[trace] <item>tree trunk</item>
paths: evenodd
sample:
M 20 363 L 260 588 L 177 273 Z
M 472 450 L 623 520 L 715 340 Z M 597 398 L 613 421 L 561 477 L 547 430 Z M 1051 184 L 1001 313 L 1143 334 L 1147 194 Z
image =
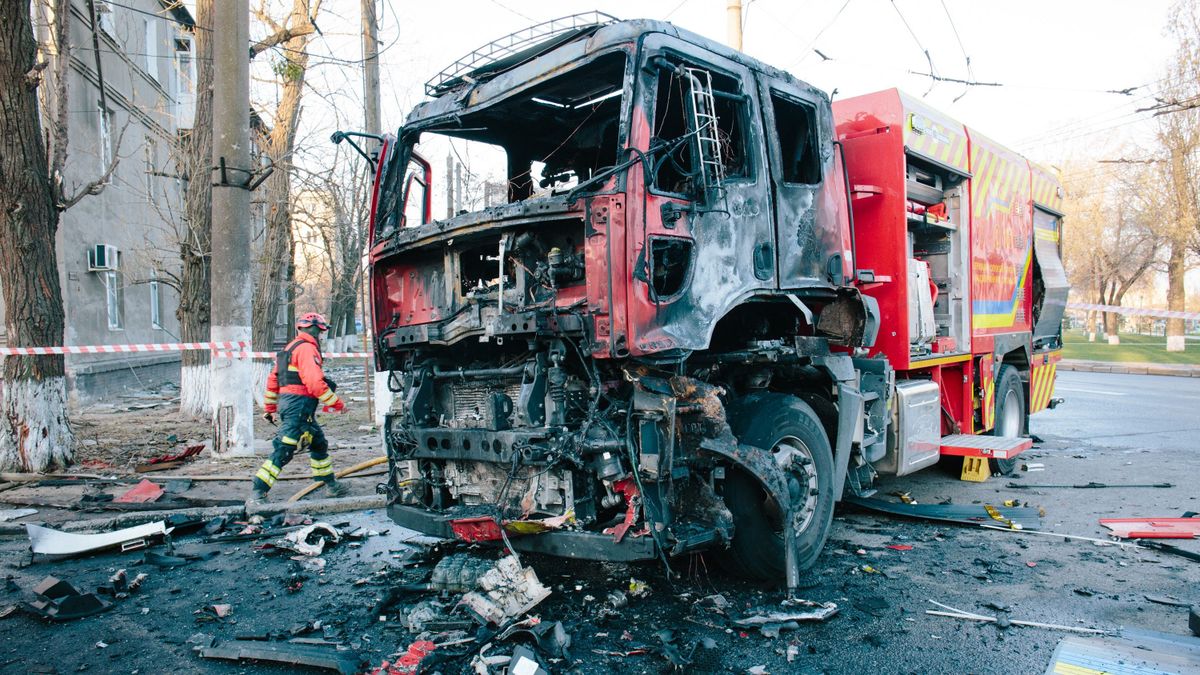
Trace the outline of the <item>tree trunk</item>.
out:
M 1173 237 L 1169 243 L 1170 247 L 1167 268 L 1167 299 L 1168 309 L 1172 311 L 1184 311 L 1186 298 L 1184 285 L 1186 270 L 1186 241 L 1181 237 Z M 1184 319 L 1178 318 L 1169 318 L 1166 323 L 1167 351 L 1172 352 L 1185 351 L 1185 328 Z
M 0 267 L 0 283 L 6 310 L 5 322 L 9 346 L 57 346 L 63 343 L 65 319 L 54 245 L 59 216 L 54 201 L 36 95 L 36 82 L 27 77 L 35 65 L 36 44 L 33 36 L 29 2 L 0 2 L 0 247 L 7 259 Z M 66 412 L 66 387 L 63 355 L 52 356 L 10 357 L 4 358 L 4 417 L 0 425 L 0 470 L 41 471 L 71 463 L 73 455 L 73 436 Z
M 182 266 L 180 296 L 177 311 L 182 341 L 187 342 L 206 342 L 210 340 L 211 181 L 213 74 L 213 52 L 211 31 L 197 30 L 195 38 L 195 57 L 197 71 L 196 104 L 193 127 L 189 135 L 180 142 L 188 180 L 185 198 L 184 226 L 179 244 Z M 181 386 L 181 413 L 196 419 L 207 419 L 211 413 L 210 380 L 210 354 L 206 351 L 184 351 L 182 355 Z M 213 0 L 196 0 L 196 22 L 202 26 L 212 26 Z
M 265 140 L 265 150 L 276 168 L 264 184 L 267 209 L 264 243 L 257 266 L 252 309 L 252 342 L 256 351 L 272 351 L 279 312 L 288 304 L 280 301 L 284 295 L 293 244 L 292 217 L 290 206 L 291 171 L 308 59 L 307 50 L 308 34 L 293 37 L 284 43 L 284 63 L 276 69 L 283 83 L 282 93 L 272 128 Z M 256 361 L 255 371 L 255 400 L 260 401 L 271 365 L 268 361 Z M 307 3 L 297 3 L 289 20 L 293 26 L 309 21 Z

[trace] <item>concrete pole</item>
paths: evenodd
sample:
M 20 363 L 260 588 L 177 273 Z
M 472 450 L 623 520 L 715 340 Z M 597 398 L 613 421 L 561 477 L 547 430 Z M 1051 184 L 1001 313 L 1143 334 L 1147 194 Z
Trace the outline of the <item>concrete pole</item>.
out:
M 454 176 L 454 159 L 453 154 L 448 152 L 446 160 L 446 188 L 447 192 L 446 207 L 446 218 L 451 218 L 455 215 Z
M 727 9 L 727 40 L 729 44 L 735 50 L 741 51 L 743 46 L 742 31 L 742 0 L 728 0 Z
M 245 189 L 251 168 L 249 117 L 249 0 L 222 0 L 214 4 L 213 48 L 214 68 L 212 195 L 211 334 L 214 342 L 242 342 L 249 345 L 251 338 L 251 276 L 250 193 Z M 219 456 L 244 456 L 253 454 L 253 423 L 252 368 L 250 360 L 221 357 L 212 361 L 212 383 L 214 438 L 212 453 Z M 268 350 L 270 345 L 256 345 Z
M 378 54 L 378 31 L 376 7 L 376 0 L 361 0 L 362 46 L 364 65 L 363 93 L 365 112 L 365 132 L 379 135 L 382 131 L 380 107 L 380 80 Z M 370 361 L 364 365 L 368 388 L 368 398 L 367 402 L 369 418 L 381 429 L 392 404 L 392 394 L 388 387 L 388 372 L 376 372 Z M 362 350 L 370 354 L 374 328 L 371 317 L 367 269 L 362 275 L 362 311 L 364 319 L 364 328 L 362 336 Z M 368 140 L 368 152 L 375 156 L 379 149 L 375 140 Z

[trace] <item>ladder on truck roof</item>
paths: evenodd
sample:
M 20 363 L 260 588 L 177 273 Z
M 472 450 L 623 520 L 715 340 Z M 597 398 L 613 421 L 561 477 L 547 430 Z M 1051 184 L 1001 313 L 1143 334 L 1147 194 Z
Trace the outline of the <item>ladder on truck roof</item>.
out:
M 716 113 L 710 73 L 704 69 L 684 67 L 683 72 L 689 79 L 689 92 L 691 100 L 692 127 L 697 137 L 697 146 L 702 186 L 706 191 L 717 188 L 724 181 L 724 166 L 721 160 L 721 147 L 718 132 L 718 119 Z

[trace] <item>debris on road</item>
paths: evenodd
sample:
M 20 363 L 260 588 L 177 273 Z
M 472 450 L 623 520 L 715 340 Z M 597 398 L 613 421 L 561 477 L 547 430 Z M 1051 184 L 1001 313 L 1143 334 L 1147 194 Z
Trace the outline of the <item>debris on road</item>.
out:
M 1006 487 L 1012 489 L 1044 489 L 1063 488 L 1086 489 L 1119 488 L 1171 488 L 1176 486 L 1168 482 L 1139 484 L 1110 484 L 1095 482 L 1094 481 L 1084 484 L 1024 484 L 1013 482 L 1006 483 Z
M 995 519 L 1022 528 L 1036 528 L 1040 526 L 1041 512 L 1035 508 L 1007 508 L 1001 509 L 987 505 L 919 504 L 905 504 L 867 498 L 847 497 L 844 502 L 869 510 L 906 517 L 965 525 L 986 526 Z
M 0 522 L 6 522 L 18 519 L 38 513 L 38 509 L 27 508 L 22 509 L 0 509 Z
M 929 599 L 929 602 L 948 611 L 926 610 L 927 615 L 940 616 L 980 622 L 995 623 L 1001 628 L 1005 628 L 1009 625 L 1025 626 L 1092 634 L 1107 634 L 1103 630 L 1030 621 L 1026 620 L 1009 619 L 1005 617 L 995 617 L 977 614 L 958 609 Z
M 1189 637 L 1140 629 L 1126 629 L 1118 636 L 1095 638 L 1065 637 L 1057 646 L 1051 658 L 1047 673 L 1089 672 L 1128 673 L 1132 675 L 1194 672 L 1200 660 L 1200 644 Z
M 306 556 L 313 557 L 321 555 L 324 551 L 327 544 L 335 544 L 340 542 L 342 538 L 341 533 L 329 523 L 317 522 L 290 532 L 275 546 Z
M 358 672 L 362 661 L 357 652 L 323 646 L 302 644 L 269 642 L 258 640 L 234 640 L 220 645 L 200 648 L 199 653 L 202 658 L 238 661 L 245 660 L 262 661 L 307 666 L 335 671 L 344 675 L 353 675 Z
M 205 444 L 195 444 L 186 447 L 182 452 L 175 454 L 165 454 L 150 459 L 146 462 L 135 467 L 136 473 L 145 473 L 163 471 L 177 468 L 195 459 L 198 454 L 205 448 Z
M 822 622 L 838 613 L 838 605 L 832 602 L 820 603 L 808 600 L 790 599 L 780 603 L 780 608 L 760 608 L 752 610 L 740 618 L 732 620 L 732 624 L 737 627 L 757 629 L 768 637 L 776 637 L 783 629 L 794 630 L 799 628 L 798 622 L 811 621 Z
M 1165 517 L 1163 518 L 1105 518 L 1099 519 L 1099 523 L 1113 532 L 1114 536 L 1127 539 L 1191 539 L 1200 537 L 1200 518 L 1177 518 Z
M 465 604 L 487 623 L 500 626 L 504 621 L 523 615 L 551 594 L 551 590 L 540 582 L 534 570 L 529 567 L 522 567 L 515 555 L 509 555 L 499 560 L 492 568 L 478 578 L 478 585 L 481 590 L 468 593 L 461 600 Z
M 1144 595 L 1143 597 L 1150 602 L 1163 605 L 1179 607 L 1190 607 L 1193 603 L 1179 600 L 1175 598 L 1167 596 L 1151 595 Z
M 163 495 L 165 491 L 163 487 L 147 479 L 143 479 L 135 486 L 123 494 L 111 500 L 116 503 L 147 503 L 156 501 Z
M 1200 553 L 1199 553 L 1161 542 L 1139 540 L 1136 546 L 1149 549 L 1173 555 L 1197 562 L 1200 562 Z M 1134 544 L 1123 544 L 1130 546 L 1135 546 Z
M 73 555 L 113 548 L 120 548 L 122 552 L 144 548 L 154 540 L 164 537 L 170 532 L 165 521 L 158 521 L 111 532 L 95 534 L 82 534 L 70 533 L 27 523 L 26 528 L 33 553 L 49 555 Z
M 30 610 L 43 617 L 55 621 L 65 621 L 93 615 L 110 609 L 113 605 L 92 593 L 82 593 L 72 584 L 52 576 L 48 576 L 33 589 L 36 599 L 27 605 Z

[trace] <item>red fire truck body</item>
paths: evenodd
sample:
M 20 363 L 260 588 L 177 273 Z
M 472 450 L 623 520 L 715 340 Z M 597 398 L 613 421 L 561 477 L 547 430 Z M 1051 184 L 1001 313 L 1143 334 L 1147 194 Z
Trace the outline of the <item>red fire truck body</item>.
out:
M 1055 174 L 895 89 L 833 102 L 838 137 L 844 142 L 857 233 L 859 267 L 872 270 L 875 278 L 860 285 L 864 292 L 879 300 L 883 328 L 871 352 L 883 354 L 899 372 L 938 381 L 941 390 L 944 434 L 983 434 L 994 430 L 996 370 L 1005 364 L 1012 366 L 1023 384 L 1028 413 L 1036 413 L 1051 404 L 1055 366 L 1061 357 L 1059 331 L 1068 286 L 1059 253 L 1063 195 Z M 921 336 L 919 323 L 910 320 L 929 296 L 937 335 Z M 944 443 L 940 454 L 974 454 Z M 904 283 L 914 266 L 922 282 Z M 932 274 L 925 285 L 920 262 Z
M 878 475 L 905 475 L 950 456 L 962 455 L 964 479 L 1011 472 L 1016 454 L 1029 447 L 1027 417 L 1051 404 L 1067 285 L 1059 254 L 1063 196 L 1053 174 L 896 90 L 837 101 L 778 69 L 666 23 L 591 15 L 542 24 L 473 52 L 437 76 L 397 137 L 381 138 L 371 218 L 371 289 L 376 362 L 395 394 L 384 432 L 389 460 L 389 513 L 399 523 L 431 534 L 479 541 L 506 538 L 514 548 L 578 557 L 632 561 L 715 549 L 748 575 L 796 581 L 821 552 L 838 500 L 871 495 Z M 432 138 L 476 176 L 485 199 L 433 217 L 433 167 L 420 155 Z M 489 181 L 481 158 L 490 156 L 499 175 Z

